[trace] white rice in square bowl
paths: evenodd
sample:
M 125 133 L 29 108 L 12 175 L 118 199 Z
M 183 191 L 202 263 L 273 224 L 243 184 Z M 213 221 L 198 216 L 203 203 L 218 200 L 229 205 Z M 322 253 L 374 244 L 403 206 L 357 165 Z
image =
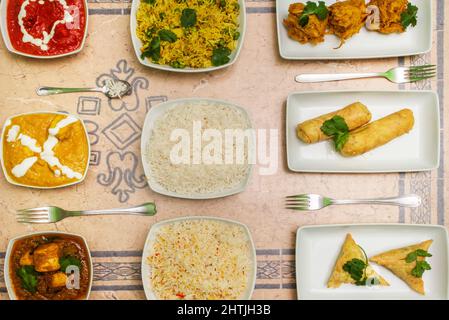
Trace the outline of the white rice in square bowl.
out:
M 146 175 L 151 189 L 159 193 L 182 198 L 201 199 L 223 197 L 243 191 L 249 179 L 251 173 L 254 141 L 254 135 L 249 117 L 245 110 L 237 106 L 221 101 L 209 99 L 188 99 L 168 102 L 155 107 L 148 113 L 143 131 L 142 144 L 142 159 Z

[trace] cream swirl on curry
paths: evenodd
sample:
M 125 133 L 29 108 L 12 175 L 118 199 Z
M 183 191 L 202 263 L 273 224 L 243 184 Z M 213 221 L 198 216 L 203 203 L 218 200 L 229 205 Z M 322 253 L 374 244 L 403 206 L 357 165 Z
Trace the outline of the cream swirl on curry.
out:
M 10 119 L 5 126 L 3 141 L 3 163 L 6 174 L 14 181 L 24 185 L 38 187 L 56 187 L 71 184 L 82 179 L 87 169 L 89 156 L 89 150 L 87 136 L 81 120 L 70 115 L 46 113 L 38 114 L 34 113 L 17 116 Z

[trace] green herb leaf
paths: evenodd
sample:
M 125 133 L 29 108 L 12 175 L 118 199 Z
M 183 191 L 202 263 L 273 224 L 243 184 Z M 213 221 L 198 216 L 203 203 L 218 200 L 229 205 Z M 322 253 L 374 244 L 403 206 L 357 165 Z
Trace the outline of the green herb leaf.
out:
M 195 10 L 190 8 L 187 8 L 183 10 L 181 16 L 181 23 L 182 27 L 186 27 L 185 28 L 194 26 L 196 24 L 197 20 L 197 15 Z
M 414 277 L 421 278 L 422 278 L 423 275 L 425 271 L 430 270 L 431 270 L 431 266 L 430 265 L 427 261 L 423 260 L 424 261 L 417 261 L 416 264 L 415 268 L 411 271 L 411 273 Z
M 326 135 L 333 138 L 335 145 L 337 151 L 341 151 L 344 146 L 348 140 L 349 136 L 349 128 L 346 122 L 343 117 L 339 116 L 334 116 L 332 119 L 325 121 L 322 127 L 321 126 L 321 131 Z
M 432 257 L 432 254 L 431 254 L 426 251 L 422 249 L 418 249 L 417 251 L 416 249 L 416 254 L 420 257 Z
M 412 269 L 411 274 L 416 277 L 421 278 L 426 270 L 431 270 L 431 267 L 429 263 L 424 260 L 417 260 L 419 256 L 420 257 L 426 258 L 427 257 L 432 257 L 432 254 L 428 253 L 426 250 L 418 249 L 408 254 L 405 259 L 407 263 L 411 263 L 415 261 L 416 261 L 416 265 L 414 269 Z
M 220 66 L 226 64 L 230 61 L 230 59 L 229 55 L 231 54 L 231 50 L 229 48 L 225 47 L 218 47 L 213 50 L 213 52 L 211 60 L 213 65 L 216 66 Z
M 61 271 L 66 273 L 66 269 L 70 266 L 76 266 L 79 268 L 81 268 L 81 264 L 80 260 L 74 257 L 70 256 L 60 257 L 59 262 L 61 267 Z
M 153 5 L 155 4 L 156 0 L 142 0 L 143 2 L 148 4 Z
M 176 41 L 177 41 L 177 35 L 173 32 L 172 31 L 167 29 L 162 29 L 164 30 L 160 30 L 158 34 L 161 41 L 166 41 L 172 43 Z
M 416 251 L 409 253 L 406 258 L 407 259 L 405 259 L 407 263 L 411 263 L 417 260 L 417 255 Z
M 324 1 L 319 1 L 318 4 L 316 2 L 308 1 L 305 6 L 303 11 L 298 21 L 301 27 L 305 27 L 308 24 L 310 15 L 315 15 L 319 18 L 318 19 L 322 21 L 326 19 L 329 13 L 329 11 L 326 6 Z
M 142 53 L 141 55 L 141 59 L 146 59 L 144 58 L 149 57 L 154 61 L 152 62 L 157 62 L 160 58 L 160 39 L 157 35 L 157 37 L 153 38 L 151 42 L 150 41 L 150 46 L 145 49 Z
M 22 266 L 21 268 L 16 271 L 17 276 L 21 279 L 21 283 L 23 288 L 24 289 L 31 293 L 35 293 L 38 281 L 37 278 L 38 273 L 35 271 L 33 266 Z
M 175 61 L 170 64 L 173 68 L 179 69 L 181 69 L 185 68 L 185 64 L 182 63 L 178 61 Z
M 367 279 L 365 275 L 365 271 L 367 267 L 367 263 L 366 262 L 359 259 L 353 259 L 350 261 L 346 262 L 343 268 L 344 271 L 350 274 L 351 278 L 354 280 L 356 285 L 358 286 L 362 286 L 366 285 L 366 281 Z
M 349 138 L 349 132 L 344 132 L 346 133 L 339 133 L 333 138 L 335 145 L 337 151 L 341 151 L 347 142 Z
M 432 257 L 432 255 L 426 251 L 421 249 L 418 249 L 408 254 L 406 258 L 406 262 L 409 263 L 416 261 L 418 257 Z
M 404 29 L 407 29 L 411 24 L 414 28 L 417 24 L 417 19 L 418 7 L 413 5 L 409 3 L 406 11 L 401 14 L 401 23 Z

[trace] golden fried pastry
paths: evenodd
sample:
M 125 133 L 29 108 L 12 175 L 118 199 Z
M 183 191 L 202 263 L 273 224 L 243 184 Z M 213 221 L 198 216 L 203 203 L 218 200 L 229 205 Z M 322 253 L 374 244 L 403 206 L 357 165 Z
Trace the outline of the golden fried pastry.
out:
M 329 139 L 329 136 L 325 135 L 321 129 L 325 121 L 332 119 L 335 116 L 339 116 L 343 118 L 348 126 L 349 130 L 354 130 L 370 122 L 372 115 L 366 106 L 359 102 L 356 102 L 340 110 L 303 122 L 297 126 L 297 135 L 299 139 L 308 144 L 314 143 Z
M 400 111 L 379 120 L 373 122 L 350 133 L 347 141 L 341 150 L 341 155 L 348 157 L 358 156 L 384 145 L 393 140 L 411 131 L 414 126 L 414 116 L 412 111 L 408 109 L 404 109 Z
M 310 43 L 315 45 L 319 43 L 324 42 L 324 37 L 326 33 L 328 21 L 328 16 L 324 20 L 320 20 L 316 15 L 308 15 L 308 23 L 304 27 L 299 24 L 299 19 L 304 11 L 305 5 L 302 3 L 294 3 L 289 6 L 289 14 L 287 18 L 283 22 L 284 26 L 287 28 L 289 37 L 303 44 Z
M 367 17 L 365 0 L 348 0 L 335 3 L 329 7 L 330 12 L 329 15 L 329 32 L 340 38 L 341 42 L 340 47 L 344 44 L 347 39 L 358 33 L 363 26 Z
M 423 295 L 425 294 L 423 277 L 417 277 L 412 274 L 412 270 L 416 267 L 416 261 L 411 262 L 407 262 L 407 256 L 411 253 L 415 252 L 418 250 L 424 250 L 426 253 L 434 240 L 430 240 L 417 244 L 389 251 L 370 258 L 370 261 L 378 264 L 387 268 L 406 283 L 413 290 Z M 425 257 L 419 256 L 415 259 L 418 261 L 424 261 Z
M 348 271 L 345 271 L 347 263 L 352 261 L 356 259 L 361 262 L 365 262 L 367 259 L 364 252 L 357 244 L 354 240 L 351 234 L 347 234 L 345 241 L 343 245 L 340 253 L 331 276 L 329 279 L 327 284 L 328 288 L 337 288 L 344 284 L 356 284 L 357 282 L 351 275 Z M 385 279 L 375 272 L 373 268 L 369 264 L 365 267 L 363 278 L 367 279 L 377 279 L 379 285 L 385 286 L 389 286 L 388 282 Z
M 377 31 L 384 34 L 401 33 L 405 31 L 401 21 L 401 16 L 407 9 L 409 2 L 408 0 L 371 0 L 368 4 L 368 6 L 376 6 L 379 10 L 379 28 Z

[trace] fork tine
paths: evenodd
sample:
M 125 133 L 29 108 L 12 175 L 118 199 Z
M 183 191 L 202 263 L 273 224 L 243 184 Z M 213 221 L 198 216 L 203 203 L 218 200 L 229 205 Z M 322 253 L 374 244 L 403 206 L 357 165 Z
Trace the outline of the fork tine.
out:
M 293 199 L 286 199 L 285 202 L 288 203 L 308 203 L 311 201 L 308 199 L 297 199 L 299 200 Z
M 432 69 L 438 67 L 435 65 L 422 65 L 420 66 L 412 66 L 408 68 L 409 70 L 418 71 L 429 69 Z
M 415 82 L 428 79 L 435 77 L 435 74 L 428 74 L 430 75 L 420 76 L 410 77 L 408 80 L 411 82 Z
M 48 212 L 48 207 L 42 207 L 38 208 L 34 208 L 24 209 L 17 210 L 17 212 L 30 213 L 39 211 L 43 211 Z
M 16 219 L 30 219 L 45 218 L 49 218 L 49 216 L 48 214 L 44 214 L 30 215 L 17 214 L 16 217 Z
M 308 195 L 302 194 L 304 195 L 300 195 L 288 196 L 285 198 L 289 199 L 307 199 L 309 198 Z
M 41 219 L 49 219 L 49 216 L 47 215 L 31 216 L 18 216 L 20 215 L 16 216 L 17 221 L 18 220 L 20 219 L 24 220 Z
M 412 70 L 406 71 L 405 75 L 406 74 L 412 75 L 414 74 L 418 75 L 426 73 L 435 72 L 438 70 L 435 68 L 429 68 L 431 69 L 419 70 Z
M 50 218 L 48 214 L 46 215 L 39 215 L 33 216 L 35 215 L 30 216 L 22 215 L 18 215 L 17 214 L 16 219 L 21 219 L 32 220 L 45 218 L 48 219 Z
M 49 219 L 36 219 L 32 220 L 28 219 L 17 219 L 17 222 L 20 223 L 33 224 L 46 223 L 50 223 Z
M 408 76 L 421 76 L 426 74 L 430 74 L 431 73 L 436 74 L 437 70 L 435 69 L 427 69 L 429 70 L 418 71 L 414 71 L 406 72 L 405 75 Z
M 285 207 L 285 209 L 289 210 L 300 211 L 308 211 L 308 207 Z

